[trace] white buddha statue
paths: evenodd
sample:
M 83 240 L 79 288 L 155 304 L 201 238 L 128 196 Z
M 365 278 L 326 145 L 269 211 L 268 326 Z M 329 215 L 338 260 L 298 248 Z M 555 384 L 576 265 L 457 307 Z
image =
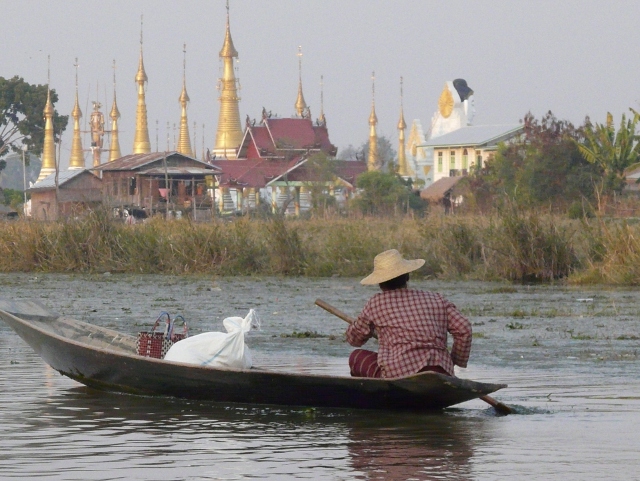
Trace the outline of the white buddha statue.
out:
M 468 87 L 466 80 L 462 79 L 454 79 L 456 80 L 446 82 L 438 102 L 438 110 L 434 115 L 432 119 L 431 127 L 426 136 L 427 140 L 435 138 L 469 125 L 471 125 L 475 112 L 473 90 Z

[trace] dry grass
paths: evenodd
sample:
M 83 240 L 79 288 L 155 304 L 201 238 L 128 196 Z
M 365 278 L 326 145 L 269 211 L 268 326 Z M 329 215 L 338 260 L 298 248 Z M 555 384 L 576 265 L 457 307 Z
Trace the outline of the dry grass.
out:
M 125 272 L 178 274 L 205 273 L 227 275 L 364 276 L 371 270 L 373 256 L 386 249 L 397 248 L 407 257 L 420 257 L 428 260 L 418 276 L 460 279 L 548 281 L 561 278 L 578 283 L 640 284 L 640 225 L 627 222 L 607 222 L 597 219 L 576 221 L 557 216 L 512 210 L 493 216 L 462 215 L 450 216 L 434 213 L 423 219 L 404 217 L 387 218 L 339 217 L 306 220 L 294 219 L 255 219 L 239 218 L 229 222 L 195 224 L 187 220 L 151 219 L 144 224 L 126 225 L 113 221 L 105 211 L 94 212 L 82 219 L 55 223 L 19 221 L 0 224 L 0 271 L 99 272 Z

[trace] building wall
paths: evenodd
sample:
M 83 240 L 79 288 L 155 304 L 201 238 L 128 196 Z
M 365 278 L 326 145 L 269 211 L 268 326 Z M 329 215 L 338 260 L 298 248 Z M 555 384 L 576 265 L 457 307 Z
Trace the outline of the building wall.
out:
M 456 147 L 434 148 L 433 153 L 433 180 L 434 182 L 444 177 L 463 175 L 467 175 L 472 169 L 476 165 L 484 166 L 486 162 L 495 152 L 495 148 L 477 148 L 473 146 L 467 147 Z

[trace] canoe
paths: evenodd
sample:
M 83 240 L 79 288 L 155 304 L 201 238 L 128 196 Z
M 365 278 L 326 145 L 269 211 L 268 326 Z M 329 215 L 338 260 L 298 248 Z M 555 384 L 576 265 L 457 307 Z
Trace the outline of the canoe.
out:
M 60 373 L 89 387 L 112 392 L 204 400 L 219 402 L 344 408 L 424 411 L 443 409 L 497 391 L 507 385 L 476 382 L 431 372 L 393 379 L 373 379 L 326 375 L 279 372 L 257 368 L 246 370 L 220 369 L 162 360 L 136 355 L 136 337 L 49 312 L 46 307 L 34 301 L 0 301 L 0 318 L 12 328 L 43 360 Z

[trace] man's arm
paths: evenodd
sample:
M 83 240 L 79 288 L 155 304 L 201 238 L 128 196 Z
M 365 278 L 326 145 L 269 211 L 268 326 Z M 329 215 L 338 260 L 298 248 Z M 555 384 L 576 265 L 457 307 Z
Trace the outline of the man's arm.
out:
M 451 357 L 454 364 L 460 367 L 467 367 L 467 365 L 471 350 L 472 336 L 472 329 L 471 324 L 468 319 L 461 314 L 453 303 L 445 300 L 448 320 L 448 332 L 452 335 L 454 340 L 451 353 Z
M 374 335 L 374 325 L 367 318 L 363 311 L 358 317 L 354 323 L 349 325 L 346 332 L 346 339 L 349 344 L 355 347 L 359 347 L 366 343 L 368 339 Z

